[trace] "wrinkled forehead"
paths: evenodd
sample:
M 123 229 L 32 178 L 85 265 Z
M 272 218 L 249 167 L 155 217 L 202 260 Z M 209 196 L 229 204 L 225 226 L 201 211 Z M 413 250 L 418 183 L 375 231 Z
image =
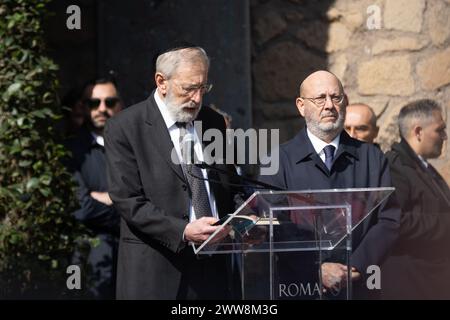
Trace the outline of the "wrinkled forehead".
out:
M 336 77 L 331 74 L 325 73 L 314 75 L 306 78 L 303 84 L 302 89 L 303 90 L 302 95 L 310 97 L 313 96 L 317 96 L 329 94 L 339 95 L 344 93 L 341 85 L 339 81 Z
M 183 80 L 188 80 L 192 78 L 201 77 L 206 78 L 208 73 L 208 68 L 207 64 L 203 61 L 199 59 L 200 60 L 192 61 L 184 61 L 180 62 L 173 75 L 174 78 L 177 78 Z
M 91 98 L 96 98 L 113 97 L 117 96 L 117 91 L 115 87 L 112 83 L 106 83 L 104 84 L 97 84 L 92 87 L 91 92 Z

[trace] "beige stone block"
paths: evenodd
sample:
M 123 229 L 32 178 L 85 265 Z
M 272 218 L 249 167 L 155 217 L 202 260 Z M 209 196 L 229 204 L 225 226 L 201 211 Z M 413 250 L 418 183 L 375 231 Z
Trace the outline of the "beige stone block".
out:
M 354 93 L 350 93 L 350 94 L 346 92 L 348 95 L 350 104 L 361 103 L 363 103 L 369 105 L 374 111 L 378 118 L 379 117 L 385 114 L 387 108 L 389 104 L 390 98 L 385 96 L 359 96 L 358 94 Z
M 335 7 L 331 7 L 326 14 L 327 20 L 332 22 L 336 22 L 338 21 L 344 23 L 349 29 L 353 30 L 362 25 L 364 20 L 363 14 L 361 14 L 365 12 L 360 10 L 360 8 L 353 8 L 349 9 L 341 10 Z
M 386 111 L 382 116 L 378 118 L 377 123 L 379 127 L 379 132 L 378 136 L 375 141 L 380 144 L 381 149 L 385 152 L 391 149 L 392 144 L 399 141 L 400 139 L 397 120 L 400 109 L 405 105 L 407 101 L 395 99 L 390 101 Z
M 411 51 L 415 51 L 419 50 L 423 48 L 427 45 L 427 41 L 423 40 L 423 41 L 416 39 L 418 38 L 406 37 L 402 37 L 395 39 L 379 39 L 374 45 L 372 49 L 372 54 L 376 55 L 381 53 L 406 50 Z
M 391 95 L 409 95 L 413 94 L 415 89 L 411 71 L 411 65 L 408 56 L 400 56 L 398 57 L 394 57 L 376 58 L 366 62 L 361 63 L 358 69 L 357 82 L 358 80 L 358 92 L 363 95 L 374 95 L 378 94 Z
M 363 25 L 364 19 L 363 15 L 359 12 L 350 12 L 346 14 L 345 14 L 342 22 L 352 31 L 356 30 L 358 28 Z
M 388 29 L 393 29 L 397 30 L 415 32 L 419 32 L 422 30 L 423 18 L 423 14 L 425 6 L 425 0 L 386 0 L 384 8 L 384 26 Z
M 331 64 L 330 69 L 330 71 L 336 75 L 341 81 L 344 85 L 344 80 L 345 72 L 347 68 L 348 64 L 348 62 L 347 58 L 345 54 L 340 54 L 340 55 L 336 57 L 335 61 Z
M 328 40 L 325 49 L 328 53 L 346 49 L 349 45 L 351 33 L 347 27 L 343 24 L 339 22 L 331 24 L 329 28 L 328 35 Z
M 434 45 L 439 45 L 444 43 L 448 38 L 450 34 L 450 6 L 440 1 L 434 1 L 430 2 L 431 8 L 429 9 L 428 20 L 428 26 L 429 34 Z
M 428 90 L 432 90 L 437 89 L 445 85 L 450 83 L 450 47 L 437 53 L 424 59 L 418 63 L 417 68 L 417 73 L 421 81 L 421 85 L 423 89 Z
M 334 21 L 339 20 L 342 16 L 343 15 L 341 11 L 334 7 L 332 7 L 327 11 L 326 15 L 328 20 L 330 21 Z

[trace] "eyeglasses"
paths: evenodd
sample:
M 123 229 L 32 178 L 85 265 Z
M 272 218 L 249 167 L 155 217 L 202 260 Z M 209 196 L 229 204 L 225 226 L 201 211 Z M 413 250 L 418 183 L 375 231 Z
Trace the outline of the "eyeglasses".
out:
M 328 95 L 320 95 L 322 96 L 312 98 L 306 97 L 301 97 L 299 98 L 306 99 L 307 99 L 311 101 L 317 106 L 322 107 L 325 105 L 326 101 Z M 343 94 L 341 95 L 333 95 L 329 97 L 334 105 L 339 105 L 343 102 L 345 95 Z
M 191 86 L 185 86 L 177 84 L 174 82 L 181 90 L 182 92 L 181 94 L 185 96 L 192 96 L 199 90 L 202 95 L 206 94 L 206 93 L 210 92 L 213 86 L 212 84 L 208 84 Z
M 107 108 L 112 108 L 116 106 L 120 99 L 117 97 L 108 97 L 104 99 L 93 98 L 87 99 L 86 98 L 85 102 L 90 109 L 95 109 L 99 107 L 101 103 L 103 100 Z

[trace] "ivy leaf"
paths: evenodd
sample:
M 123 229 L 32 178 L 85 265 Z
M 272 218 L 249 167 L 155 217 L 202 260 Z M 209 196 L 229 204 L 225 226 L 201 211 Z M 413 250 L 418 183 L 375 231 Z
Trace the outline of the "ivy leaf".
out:
M 17 125 L 20 127 L 23 125 L 25 118 L 26 117 L 19 117 L 17 120 Z
M 48 186 L 48 184 L 49 186 L 52 179 L 49 175 L 42 175 L 39 180 L 40 180 L 41 183 Z
M 49 256 L 44 254 L 40 254 L 39 256 L 38 254 L 38 259 L 41 260 L 46 261 L 50 259 L 50 258 Z
M 22 85 L 22 84 L 17 82 L 12 84 L 11 84 L 5 92 L 4 91 L 2 98 L 6 101 L 13 95 L 17 92 L 18 92 Z
M 32 161 L 30 160 L 20 160 L 18 164 L 21 167 L 29 167 L 32 163 Z
M 19 242 L 21 238 L 17 233 L 13 233 L 10 238 L 9 241 L 11 244 L 15 244 Z
M 38 186 L 40 181 L 36 178 L 34 177 L 32 178 L 27 182 L 26 187 L 27 191 L 33 190 L 34 189 Z
M 51 193 L 51 190 L 48 188 L 40 188 L 39 191 L 44 197 L 48 197 Z

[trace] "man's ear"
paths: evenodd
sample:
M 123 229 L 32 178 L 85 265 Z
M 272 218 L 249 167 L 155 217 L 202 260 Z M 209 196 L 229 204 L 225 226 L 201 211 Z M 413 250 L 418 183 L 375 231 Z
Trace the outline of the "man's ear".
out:
M 303 116 L 304 118 L 304 99 L 300 98 L 299 96 L 296 100 L 296 105 L 298 110 L 302 117 Z
M 164 96 L 166 95 L 167 91 L 167 81 L 162 73 L 158 72 L 156 72 L 155 75 L 155 82 L 158 89 L 160 93 Z
M 418 142 L 420 142 L 422 139 L 423 132 L 423 128 L 421 126 L 417 125 L 415 127 L 414 125 L 413 131 L 413 135 Z

